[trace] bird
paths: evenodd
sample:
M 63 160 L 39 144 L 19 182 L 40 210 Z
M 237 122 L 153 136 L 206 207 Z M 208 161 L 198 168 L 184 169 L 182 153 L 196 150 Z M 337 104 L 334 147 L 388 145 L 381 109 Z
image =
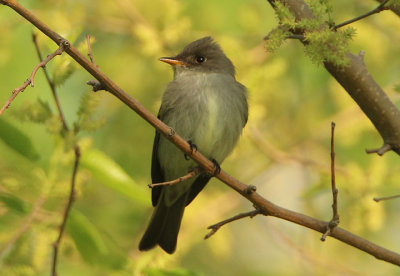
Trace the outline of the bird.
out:
M 215 163 L 217 167 L 230 154 L 237 143 L 248 118 L 247 88 L 235 79 L 235 69 L 233 64 L 220 47 L 211 37 L 207 36 L 190 43 L 177 55 L 173 57 L 163 57 L 158 60 L 171 65 L 174 73 L 174 78 L 167 86 L 163 95 L 159 111 L 158 118 L 170 127 L 190 144 L 191 148 L 200 152 Z M 178 236 L 185 207 L 193 200 L 209 181 L 212 175 L 202 172 L 194 178 L 188 179 L 173 185 L 157 186 L 152 187 L 152 204 L 154 208 L 150 221 L 139 244 L 139 251 L 147 251 L 159 245 L 164 251 L 170 254 L 174 253 L 176 249 Z M 156 130 L 153 146 L 151 169 L 152 183 L 159 183 L 176 179 L 184 175 L 198 166 L 194 161 L 189 158 L 166 138 Z

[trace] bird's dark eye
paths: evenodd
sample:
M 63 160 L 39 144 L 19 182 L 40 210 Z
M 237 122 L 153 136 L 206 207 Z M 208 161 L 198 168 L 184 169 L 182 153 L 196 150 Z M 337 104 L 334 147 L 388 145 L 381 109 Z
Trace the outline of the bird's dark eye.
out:
M 196 62 L 198 63 L 202 63 L 207 59 L 205 57 L 201 56 L 197 56 L 196 58 Z

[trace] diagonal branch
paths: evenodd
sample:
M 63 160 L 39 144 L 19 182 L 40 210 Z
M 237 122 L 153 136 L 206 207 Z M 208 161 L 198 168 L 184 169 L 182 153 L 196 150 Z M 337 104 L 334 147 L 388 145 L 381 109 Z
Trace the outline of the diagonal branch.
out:
M 385 200 L 389 200 L 393 199 L 400 198 L 400 194 L 396 194 L 398 195 L 394 195 L 385 197 L 376 197 L 372 199 L 376 202 L 379 202 Z
M 72 46 L 65 51 L 111 92 L 114 95 L 127 105 L 161 133 L 174 144 L 207 171 L 213 173 L 215 165 L 198 151 L 191 153 L 192 150 L 189 144 L 177 134 L 172 134 L 171 129 L 147 110 L 137 101 L 131 97 L 125 92 L 88 60 L 75 48 Z M 327 222 L 316 219 L 309 216 L 286 209 L 275 204 L 264 198 L 255 191 L 249 192 L 248 186 L 221 170 L 216 177 L 254 204 L 259 209 L 262 214 L 272 216 L 295 223 L 322 233 L 325 233 Z M 337 226 L 331 233 L 332 237 L 345 243 L 361 250 L 381 260 L 400 266 L 400 255 L 394 252 L 373 243 L 347 231 Z M 0 0 L 0 4 L 4 4 L 8 6 L 25 18 L 58 44 L 64 39 L 43 23 L 31 13 L 14 0 Z
M 400 16 L 400 3 L 394 4 L 389 3 L 387 6 L 387 8 L 391 10 L 393 12 L 399 16 Z M 378 2 L 382 3 L 386 1 L 387 0 L 375 0 Z
M 242 219 L 247 217 L 252 218 L 257 215 L 262 213 L 260 211 L 256 209 L 256 210 L 251 211 L 239 214 L 225 220 L 219 222 L 208 227 L 207 229 L 211 229 L 211 230 L 204 238 L 204 239 L 208 239 L 209 238 L 213 235 L 223 226 L 231 222 Z
M 363 19 L 374 14 L 380 13 L 381 11 L 389 9 L 389 7 L 385 6 L 389 0 L 383 0 L 377 7 L 370 11 L 357 17 L 350 20 L 348 20 L 339 24 L 335 25 L 333 29 L 336 30 L 340 28 L 355 22 Z
M 363 53 L 355 55 L 349 52 L 345 55 L 349 62 L 347 66 L 338 66 L 331 62 L 324 62 L 324 65 L 328 72 L 335 78 L 354 100 L 373 124 L 380 134 L 383 139 L 383 149 L 377 153 L 383 153 L 389 150 L 393 150 L 400 155 L 400 111 L 388 97 L 380 86 L 376 82 L 369 73 L 363 59 Z M 297 21 L 314 18 L 314 15 L 309 6 L 302 0 L 267 0 L 275 8 L 275 2 L 280 2 L 285 5 L 294 16 Z M 296 29 L 294 34 L 303 34 L 304 30 Z M 303 44 L 307 42 L 302 41 Z

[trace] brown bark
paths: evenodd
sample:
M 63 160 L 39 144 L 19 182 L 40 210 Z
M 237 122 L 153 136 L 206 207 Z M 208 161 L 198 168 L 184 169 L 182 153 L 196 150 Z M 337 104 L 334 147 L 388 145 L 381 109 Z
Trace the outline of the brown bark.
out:
M 383 145 L 379 150 L 372 151 L 382 155 L 385 151 L 392 150 L 400 155 L 400 111 L 387 96 L 381 87 L 377 83 L 369 73 L 363 61 L 363 54 L 355 55 L 349 52 L 345 55 L 349 62 L 348 66 L 339 66 L 329 62 L 325 62 L 324 65 L 327 70 L 341 85 L 354 100 L 370 120 L 378 131 L 383 139 Z M 280 0 L 290 11 L 295 17 L 296 21 L 312 18 L 314 16 L 308 5 L 302 0 Z M 276 0 L 269 0 L 269 2 L 274 8 Z M 296 29 L 296 34 L 301 34 L 302 30 Z M 300 40 L 304 43 L 307 41 Z

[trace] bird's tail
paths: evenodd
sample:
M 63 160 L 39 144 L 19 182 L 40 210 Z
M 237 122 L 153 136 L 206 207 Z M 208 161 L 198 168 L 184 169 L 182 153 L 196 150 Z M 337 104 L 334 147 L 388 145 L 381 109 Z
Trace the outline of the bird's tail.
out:
M 171 254 L 175 251 L 177 242 L 177 238 L 186 204 L 186 196 L 182 196 L 174 203 L 170 206 L 166 206 L 163 199 L 163 195 L 162 194 L 153 212 L 153 214 L 149 224 L 139 244 L 139 250 L 144 251 L 149 250 L 159 244 L 162 249 Z

